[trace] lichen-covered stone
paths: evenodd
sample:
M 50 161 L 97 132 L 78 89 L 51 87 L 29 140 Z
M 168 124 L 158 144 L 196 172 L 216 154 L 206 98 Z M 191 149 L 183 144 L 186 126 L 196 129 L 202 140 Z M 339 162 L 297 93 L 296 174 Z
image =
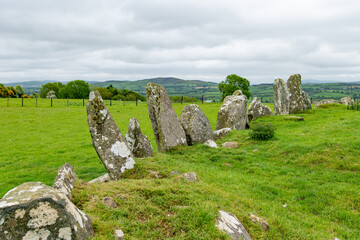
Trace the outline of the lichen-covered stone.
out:
M 226 142 L 222 144 L 221 144 L 223 148 L 230 148 L 235 149 L 239 147 L 238 143 L 236 142 Z
M 246 128 L 247 118 L 247 99 L 245 95 L 242 95 L 238 96 L 228 96 L 224 99 L 223 104 L 220 109 L 218 113 L 216 130 L 218 130 L 224 128 L 230 128 L 234 130 L 243 130 Z
M 221 230 L 226 232 L 231 238 L 231 239 L 238 240 L 251 240 L 251 238 L 247 231 L 240 221 L 238 220 L 236 216 L 228 212 L 220 210 L 219 213 L 218 219 L 216 221 L 216 227 Z
M 213 132 L 214 134 L 215 141 L 216 140 L 221 139 L 227 136 L 227 134 L 231 132 L 233 130 L 230 128 L 224 128 L 217 130 Z
M 252 101 L 248 109 L 248 120 L 251 121 L 257 118 L 262 116 L 273 115 L 273 114 L 270 108 L 262 103 L 256 96 Z
M 88 105 L 87 106 L 88 122 L 93 144 L 97 153 L 104 165 L 111 179 L 118 180 L 123 172 L 127 169 L 133 168 L 135 161 L 126 141 L 103 101 L 98 91 L 94 91 L 90 93 Z
M 150 118 L 157 145 L 160 152 L 165 152 L 174 147 L 180 145 L 187 145 L 186 137 L 185 133 L 175 112 L 171 104 L 171 102 L 164 87 L 160 85 L 149 82 L 147 85 L 147 104 Z
M 215 141 L 213 140 L 208 140 L 203 144 L 206 146 L 214 148 L 218 148 L 218 147 Z
M 35 183 L 25 183 L 9 191 L 0 201 L 0 239 L 20 239 L 25 240 L 48 239 L 70 240 L 75 239 L 88 239 L 93 235 L 93 231 L 90 220 L 87 216 L 74 205 L 65 194 L 53 188 L 40 183 Z
M 75 182 L 79 179 L 78 178 L 71 164 L 67 163 L 61 167 L 58 171 L 53 187 L 63 193 L 64 193 L 70 200 L 72 196 L 71 193 L 74 187 Z
M 273 85 L 274 91 L 274 114 L 277 115 L 284 115 L 289 114 L 289 94 L 288 90 L 287 85 L 284 80 L 283 80 L 279 78 L 277 80 L 276 78 Z
M 301 90 L 303 101 L 304 101 L 303 108 L 304 112 L 306 110 L 312 109 L 311 102 L 311 100 L 308 94 L 309 93 L 307 93 L 302 90 Z
M 349 106 L 353 104 L 354 102 L 354 100 L 350 97 L 343 97 L 345 98 L 341 98 L 340 102 L 341 104 Z
M 182 178 L 190 182 L 195 182 L 199 179 L 198 178 L 195 172 L 187 172 L 189 173 L 185 173 L 180 176 Z
M 111 180 L 111 179 L 108 173 L 107 173 L 103 175 L 88 182 L 89 184 L 100 183 L 107 182 Z
M 287 86 L 289 94 L 289 114 L 295 113 L 299 111 L 303 111 L 304 109 L 304 101 L 301 89 L 301 75 L 299 74 L 295 74 L 291 75 L 287 82 Z
M 135 157 L 143 158 L 152 156 L 153 154 L 153 149 L 151 144 L 146 135 L 143 134 L 140 128 L 140 126 L 139 121 L 135 118 L 131 118 L 129 122 L 128 129 L 125 138 L 132 153 Z
M 252 214 L 251 214 L 249 218 L 249 220 L 256 224 L 260 225 L 265 231 L 268 231 L 270 227 L 268 223 L 264 220 L 263 219 L 256 216 Z
M 336 100 L 332 99 L 326 99 L 322 100 L 316 103 L 315 105 L 315 109 L 317 109 L 319 106 L 327 104 L 336 104 L 340 103 Z
M 185 132 L 188 145 L 192 145 L 196 143 L 203 143 L 209 140 L 214 140 L 214 135 L 208 119 L 198 105 L 194 104 L 191 104 L 184 107 L 180 116 L 180 122 Z

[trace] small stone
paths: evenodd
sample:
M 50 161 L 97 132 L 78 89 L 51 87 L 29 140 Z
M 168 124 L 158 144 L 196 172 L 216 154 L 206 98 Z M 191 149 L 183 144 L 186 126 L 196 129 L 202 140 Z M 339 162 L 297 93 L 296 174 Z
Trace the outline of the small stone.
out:
M 172 176 L 175 175 L 179 175 L 180 173 L 180 172 L 176 170 L 169 173 L 171 174 L 168 175 Z
M 250 215 L 249 219 L 253 222 L 260 225 L 265 231 L 268 231 L 269 229 L 269 224 L 261 218 L 258 217 L 254 215 Z
M 227 136 L 232 130 L 231 128 L 224 128 L 214 131 L 214 136 L 215 140 L 221 139 Z
M 150 178 L 157 178 L 157 180 L 160 176 L 160 173 L 158 172 L 154 172 L 156 171 L 149 170 L 150 174 L 149 175 Z
M 90 184 L 97 183 L 101 183 L 110 181 L 111 179 L 108 173 L 107 173 L 103 175 L 88 182 Z
M 259 151 L 259 149 L 254 149 L 253 152 L 255 152 Z
M 115 230 L 115 235 L 114 233 L 115 240 L 123 240 L 125 236 L 124 235 L 123 231 L 121 230 Z
M 190 173 L 185 173 L 180 176 L 182 178 L 191 182 L 195 182 L 199 179 L 198 178 L 195 172 L 188 172 Z
M 206 146 L 214 148 L 218 148 L 218 147 L 215 141 L 213 140 L 208 140 L 203 144 Z
M 103 204 L 108 207 L 111 208 L 116 208 L 118 207 L 116 203 L 115 203 L 111 197 L 104 197 L 102 200 Z
M 216 227 L 221 230 L 226 232 L 231 238 L 231 239 L 238 240 L 251 240 L 251 238 L 249 234 L 245 228 L 235 215 L 232 214 L 228 212 L 220 210 L 219 213 L 218 219 L 216 221 Z
M 282 207 L 285 208 L 287 207 L 287 204 L 283 204 Z
M 233 165 L 230 163 L 224 163 L 224 165 L 231 167 Z
M 71 164 L 67 163 L 61 167 L 58 171 L 53 187 L 61 192 L 63 192 L 70 200 L 72 196 L 72 194 L 71 193 L 74 187 L 75 182 L 79 179 L 78 178 Z
M 222 147 L 226 148 L 230 148 L 234 149 L 238 148 L 238 143 L 236 142 L 226 142 L 222 144 Z

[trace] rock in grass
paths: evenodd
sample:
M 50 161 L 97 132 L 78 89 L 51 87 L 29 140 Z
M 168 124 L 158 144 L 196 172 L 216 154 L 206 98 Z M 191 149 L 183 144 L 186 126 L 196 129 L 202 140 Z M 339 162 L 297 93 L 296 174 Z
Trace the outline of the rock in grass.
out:
M 236 216 L 228 212 L 220 210 L 219 213 L 218 219 L 216 221 L 216 227 L 221 230 L 226 232 L 232 239 L 237 240 L 251 240 L 251 238 L 245 228 L 242 224 L 236 217 Z
M 254 215 L 250 215 L 249 219 L 254 223 L 258 224 L 266 231 L 268 231 L 270 227 L 269 228 L 269 224 L 266 221 L 261 218 L 258 217 Z
M 75 182 L 79 179 L 78 178 L 71 164 L 67 163 L 61 167 L 58 171 L 53 187 L 63 193 L 64 193 L 70 200 L 72 196 L 71 193 L 74 187 Z
M 143 158 L 152 156 L 153 154 L 153 149 L 151 144 L 146 135 L 143 134 L 140 128 L 140 126 L 139 121 L 135 118 L 131 118 L 129 122 L 128 129 L 125 138 L 132 153 L 135 157 Z
M 160 85 L 149 82 L 147 85 L 147 103 L 149 115 L 152 125 L 153 130 L 158 148 L 159 152 L 165 152 L 174 147 L 180 145 L 187 145 L 186 137 L 185 133 L 175 112 L 171 104 L 170 100 L 164 87 Z
M 270 108 L 262 103 L 256 96 L 252 101 L 248 109 L 248 120 L 251 121 L 257 118 L 262 116 L 273 115 L 273 114 Z
M 105 167 L 111 179 L 116 180 L 120 179 L 121 174 L 127 169 L 132 169 L 135 163 L 132 154 L 124 138 L 103 101 L 99 92 L 97 91 L 90 92 L 89 101 L 87 104 L 87 110 L 88 118 L 87 118 L 92 139 L 93 145 Z
M 111 179 L 108 173 L 106 174 L 105 174 L 88 182 L 90 184 L 97 183 L 101 183 L 110 181 Z
M 103 204 L 107 207 L 112 208 L 116 208 L 118 207 L 116 203 L 115 203 L 111 197 L 104 197 L 102 200 Z
M 234 149 L 238 148 L 238 143 L 236 142 L 226 142 L 222 144 L 222 147 L 225 148 L 230 148 Z
M 323 105 L 330 104 L 338 104 L 338 101 L 333 99 L 324 99 L 322 100 L 317 103 L 316 103 L 315 108 L 316 110 L 319 106 Z
M 214 131 L 214 136 L 215 140 L 221 139 L 227 136 L 227 134 L 231 132 L 233 130 L 230 128 L 224 128 Z
M 199 179 L 198 178 L 195 172 L 188 172 L 190 173 L 185 173 L 180 176 L 182 178 L 190 182 L 195 182 Z
M 214 148 L 218 148 L 218 147 L 215 141 L 213 140 L 208 140 L 203 144 L 206 146 Z
M 115 230 L 115 232 L 114 236 L 115 240 L 123 240 L 125 238 L 124 234 L 122 230 Z
M 180 116 L 180 122 L 185 132 L 188 145 L 192 145 L 196 143 L 203 143 L 209 140 L 214 140 L 214 135 L 208 119 L 198 105 L 194 104 L 191 104 L 184 107 Z
M 216 130 L 218 130 L 224 128 L 230 128 L 234 130 L 243 130 L 246 128 L 247 118 L 247 99 L 245 95 L 241 95 L 239 96 L 228 96 L 224 99 L 223 104 L 218 112 Z
M 349 106 L 353 104 L 354 102 L 354 100 L 350 97 L 343 97 L 345 98 L 341 98 L 340 102 L 341 104 Z
M 289 114 L 289 92 L 287 86 L 287 85 L 284 80 L 283 80 L 279 78 L 277 80 L 276 78 L 273 85 L 274 91 L 274 114 L 277 115 L 284 115 Z
M 93 235 L 93 231 L 90 220 L 87 216 L 74 205 L 65 194 L 53 188 L 40 183 L 31 182 L 25 183 L 9 191 L 0 201 L 0 239 L 20 239 L 24 240 L 45 239 L 88 239 Z

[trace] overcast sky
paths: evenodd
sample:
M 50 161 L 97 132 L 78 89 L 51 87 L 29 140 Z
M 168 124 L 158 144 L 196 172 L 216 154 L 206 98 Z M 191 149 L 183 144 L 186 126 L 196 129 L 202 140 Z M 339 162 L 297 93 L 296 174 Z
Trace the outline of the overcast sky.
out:
M 171 76 L 186 79 L 196 79 L 220 82 L 229 74 L 235 73 L 250 80 L 251 84 L 270 82 L 279 77 L 286 79 L 292 74 L 301 73 L 303 80 L 309 79 L 339 81 L 360 81 L 360 1 L 284 0 L 273 1 L 265 0 L 224 0 L 220 1 L 204 0 L 163 1 L 159 0 L 102 0 L 0 0 L 0 83 L 30 80 L 52 80 L 67 81 L 78 79 L 103 81 L 112 79 L 121 80 L 136 80 L 146 78 Z

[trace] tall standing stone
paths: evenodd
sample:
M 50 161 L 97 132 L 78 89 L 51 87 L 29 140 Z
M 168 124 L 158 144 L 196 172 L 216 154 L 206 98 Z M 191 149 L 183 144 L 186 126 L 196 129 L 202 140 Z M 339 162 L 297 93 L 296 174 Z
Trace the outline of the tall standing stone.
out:
M 274 91 L 274 114 L 277 115 L 282 115 L 289 114 L 289 94 L 288 90 L 287 85 L 284 80 L 283 80 L 279 78 L 277 80 L 276 78 L 273 85 Z
M 25 183 L 9 191 L 0 201 L 0 239 L 20 239 L 25 240 L 48 239 L 73 239 L 75 240 L 90 239 L 93 234 L 93 231 L 89 217 L 74 205 L 65 194 L 53 188 L 38 182 L 33 182 L 29 183 Z
M 307 93 L 302 90 L 301 89 L 302 94 L 303 102 L 304 100 L 303 108 L 304 112 L 306 110 L 312 109 L 311 102 L 311 100 L 308 94 L 309 93 Z
M 187 145 L 186 137 L 185 133 L 175 112 L 171 104 L 170 100 L 164 87 L 160 85 L 149 82 L 147 85 L 147 102 L 150 120 L 151 120 L 153 129 L 159 152 L 166 152 L 171 148 L 180 145 Z
M 136 118 L 131 118 L 129 122 L 127 133 L 126 132 L 125 138 L 132 153 L 135 157 L 143 158 L 151 156 L 153 153 L 153 149 L 150 142 L 147 137 L 147 136 L 142 133 L 139 122 Z
M 248 120 L 251 121 L 259 117 L 269 115 L 273 115 L 271 109 L 260 101 L 256 96 L 252 101 L 248 109 Z
M 180 122 L 185 132 L 188 145 L 192 145 L 196 143 L 203 143 L 209 140 L 214 140 L 214 135 L 208 119 L 198 105 L 194 104 L 191 104 L 184 107 L 180 116 Z
M 97 153 L 104 165 L 111 179 L 116 180 L 120 179 L 121 174 L 127 169 L 132 169 L 135 163 L 132 154 L 124 138 L 103 101 L 99 92 L 97 90 L 90 93 L 88 105 L 87 106 L 88 122 L 93 144 Z
M 223 104 L 220 109 L 218 113 L 216 130 L 218 130 L 224 128 L 230 128 L 233 130 L 243 130 L 246 128 L 247 118 L 247 97 L 244 95 L 231 95 L 233 96 L 228 96 L 224 98 Z
M 299 74 L 294 74 L 292 75 L 291 75 L 287 82 L 287 86 L 289 94 L 289 114 L 291 114 L 295 113 L 299 111 L 303 111 L 304 109 L 304 101 L 301 88 L 301 75 Z

